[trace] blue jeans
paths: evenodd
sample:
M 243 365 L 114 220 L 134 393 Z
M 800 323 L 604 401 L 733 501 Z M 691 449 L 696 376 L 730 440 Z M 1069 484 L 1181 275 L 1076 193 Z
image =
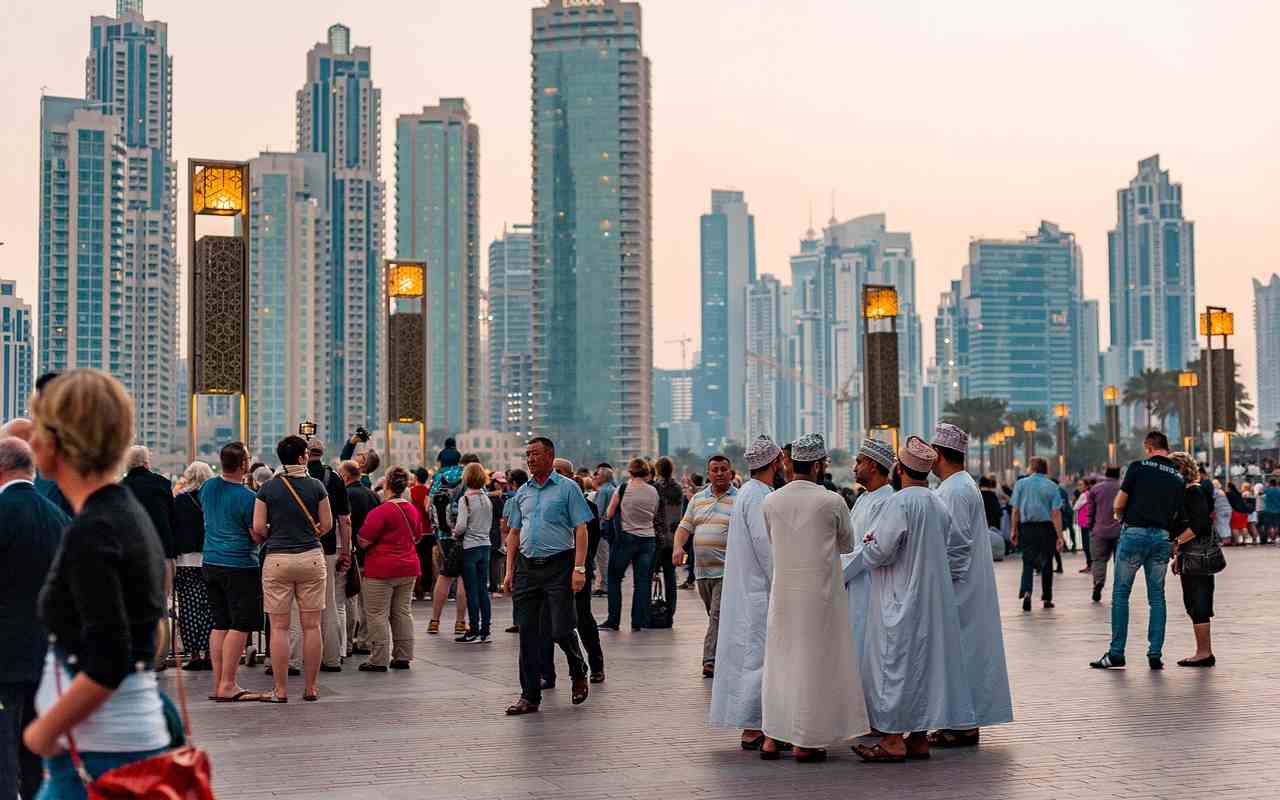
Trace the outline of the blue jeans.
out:
M 1166 625 L 1165 578 L 1172 547 L 1168 532 L 1158 528 L 1125 527 L 1122 531 L 1117 545 L 1112 603 L 1112 639 L 1109 651 L 1113 659 L 1123 659 L 1127 640 L 1129 616 L 1129 599 L 1135 577 L 1139 568 L 1144 569 L 1150 612 L 1148 635 L 1148 657 L 1161 657 Z
M 649 621 L 652 571 L 656 544 L 654 537 L 642 537 L 621 531 L 615 535 L 610 550 L 609 573 L 607 578 L 608 600 L 608 614 L 607 625 L 620 626 L 622 602 L 621 585 L 628 565 L 633 567 L 633 593 L 631 611 L 631 622 L 633 627 L 645 627 Z
M 47 776 L 34 800 L 86 800 L 87 792 L 68 755 L 64 754 L 43 760 Z M 87 771 L 95 779 L 112 769 L 139 761 L 164 752 L 167 748 L 157 750 L 133 752 L 82 752 L 81 757 Z
M 484 636 L 490 635 L 491 613 L 491 604 L 488 589 L 491 546 L 479 546 L 463 550 L 463 561 L 462 578 L 465 590 L 469 618 L 472 626 L 472 632 Z

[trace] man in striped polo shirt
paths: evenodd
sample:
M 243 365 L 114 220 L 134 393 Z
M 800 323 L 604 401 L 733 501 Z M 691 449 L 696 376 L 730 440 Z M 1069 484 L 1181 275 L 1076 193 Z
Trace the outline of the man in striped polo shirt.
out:
M 692 535 L 695 555 L 695 573 L 698 591 L 709 616 L 708 630 L 704 639 L 703 658 L 703 678 L 714 677 L 714 670 L 729 520 L 737 490 L 732 484 L 733 468 L 728 458 L 720 454 L 710 457 L 707 465 L 708 485 L 691 499 L 678 528 L 672 557 L 674 565 L 679 566 L 685 561 L 684 546 Z

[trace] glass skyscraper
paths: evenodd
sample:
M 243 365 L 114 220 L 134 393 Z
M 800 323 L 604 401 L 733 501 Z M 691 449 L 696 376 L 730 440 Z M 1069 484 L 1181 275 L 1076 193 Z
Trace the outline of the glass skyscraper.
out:
M 1253 282 L 1254 296 L 1254 318 L 1257 365 L 1257 427 L 1262 436 L 1269 440 L 1277 435 L 1277 427 L 1280 423 L 1280 276 L 1273 274 L 1265 285 L 1255 278 Z
M 516 224 L 491 243 L 488 252 L 488 296 L 489 330 L 488 349 L 490 428 L 495 431 L 528 434 L 533 430 L 532 387 L 532 367 L 531 236 L 529 224 Z
M 426 428 L 443 429 L 455 434 L 481 426 L 482 382 L 480 319 L 479 189 L 479 128 L 471 122 L 469 107 L 463 98 L 443 98 L 436 107 L 424 107 L 421 113 L 400 115 L 396 122 L 396 257 L 426 261 L 426 320 L 427 324 L 426 383 Z
M 28 417 L 27 403 L 33 387 L 32 335 L 31 307 L 17 296 L 15 281 L 0 280 L 0 374 L 0 420 L 7 421 L 17 417 Z
M 334 444 L 344 439 L 357 425 L 376 431 L 383 427 L 381 353 L 384 349 L 383 272 L 385 217 L 385 186 L 380 177 L 381 96 L 371 79 L 371 50 L 367 47 L 351 47 L 350 29 L 338 24 L 329 27 L 327 42 L 315 45 L 307 54 L 306 84 L 297 93 L 297 151 L 323 153 L 328 173 L 331 250 L 327 279 L 329 290 L 327 314 L 334 349 L 326 369 L 329 391 L 328 416 L 320 422 L 319 437 Z
M 532 9 L 532 206 L 534 374 L 538 429 L 557 439 L 563 452 L 587 460 L 608 456 L 616 460 L 652 452 L 651 397 L 653 346 L 652 340 L 650 64 L 642 49 L 640 3 L 615 0 L 549 0 L 546 6 Z

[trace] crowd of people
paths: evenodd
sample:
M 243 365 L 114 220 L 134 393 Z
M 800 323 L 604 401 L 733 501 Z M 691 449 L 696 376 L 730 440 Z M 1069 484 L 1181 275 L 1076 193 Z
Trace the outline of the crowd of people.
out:
M 1186 453 L 1171 453 L 1163 433 L 1148 434 L 1145 459 L 1070 483 L 1054 481 L 1039 457 L 1010 487 L 966 472 L 968 434 L 941 423 L 930 441 L 911 436 L 897 449 L 870 437 L 857 450 L 854 487 L 834 492 L 823 437 L 812 433 L 782 447 L 763 435 L 746 450 L 741 466 L 713 454 L 701 474 L 678 479 L 670 458 L 576 468 L 543 436 L 527 443 L 526 470 L 491 471 L 448 439 L 431 469 L 383 464 L 364 430 L 353 432 L 331 464 L 320 440 L 285 435 L 275 447 L 276 469 L 255 461 L 240 441 L 222 446 L 216 465 L 193 461 L 174 483 L 153 471 L 147 449 L 132 445 L 132 401 L 117 381 L 92 369 L 42 377 L 32 398 L 32 420 L 13 420 L 0 431 L 0 519 L 22 535 L 5 540 L 3 619 L 8 654 L 0 660 L 1 766 L 0 797 L 46 797 L 84 797 L 84 786 L 62 743 L 72 730 L 89 776 L 163 752 L 182 740 L 156 676 L 167 668 L 210 672 L 213 703 L 289 703 L 290 678 L 301 678 L 303 701 L 320 701 L 319 675 L 360 654 L 360 673 L 413 669 L 415 641 L 414 601 L 430 602 L 427 635 L 439 635 L 446 605 L 455 600 L 453 641 L 462 645 L 491 643 L 495 592 L 511 595 L 513 618 L 503 630 L 519 636 L 519 697 L 505 710 L 510 717 L 535 713 L 557 680 L 555 649 L 566 657 L 574 705 L 607 678 L 601 632 L 670 628 L 681 589 L 695 589 L 706 615 L 700 671 L 711 683 L 710 724 L 739 730 L 741 746 L 767 760 L 824 761 L 829 747 L 845 741 L 868 763 L 927 759 L 932 748 L 977 746 L 982 728 L 1010 722 L 1013 715 L 993 562 L 1021 553 L 1019 600 L 1029 613 L 1038 573 L 1043 607 L 1054 607 L 1053 582 L 1063 551 L 1083 548 L 1097 603 L 1113 560 L 1112 641 L 1094 668 L 1124 667 L 1131 588 L 1143 568 L 1151 610 L 1147 656 L 1152 669 L 1163 668 L 1165 573 L 1172 562 L 1195 633 L 1196 651 L 1178 664 L 1211 668 L 1214 575 L 1225 563 L 1222 546 L 1275 542 L 1280 513 L 1278 484 L 1218 487 Z M 251 692 L 238 681 L 264 648 L 272 690 Z M 606 617 L 597 625 L 591 597 L 606 597 Z

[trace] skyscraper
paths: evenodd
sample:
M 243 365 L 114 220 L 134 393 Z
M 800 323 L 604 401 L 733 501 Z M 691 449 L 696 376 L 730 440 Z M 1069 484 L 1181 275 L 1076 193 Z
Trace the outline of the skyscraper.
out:
M 488 299 L 489 321 L 488 366 L 490 373 L 490 427 L 496 431 L 526 433 L 532 430 L 532 368 L 531 237 L 529 224 L 518 224 L 503 230 L 503 236 L 490 244 L 488 263 Z
M 785 365 L 787 346 L 787 321 L 790 316 L 790 289 L 784 286 L 771 274 L 765 274 L 748 286 L 746 292 L 746 349 L 751 353 L 746 362 L 745 389 L 745 433 L 743 441 L 749 443 L 762 434 L 775 439 L 779 437 L 779 417 L 786 389 L 785 375 L 772 365 Z
M 123 286 L 121 296 L 124 335 L 119 342 L 123 371 L 112 370 L 132 393 L 136 406 L 137 440 L 161 454 L 173 451 L 177 404 L 187 398 L 176 382 L 176 351 L 178 340 L 178 268 L 176 252 L 177 171 L 172 142 L 173 64 L 167 49 L 167 24 L 144 19 L 142 0 L 118 0 L 116 17 L 93 16 L 91 20 L 90 48 L 86 63 L 86 104 L 118 118 L 125 148 L 124 205 L 123 230 L 117 243 L 122 253 Z
M 615 0 L 548 0 L 547 6 L 532 9 L 533 230 L 534 378 L 539 428 L 556 438 L 565 452 L 587 460 L 604 455 L 617 459 L 652 452 L 651 397 L 653 342 L 652 328 L 650 64 L 642 49 L 640 3 Z
M 1116 359 L 1127 377 L 1141 373 L 1144 369 L 1179 370 L 1197 357 L 1195 291 L 1194 224 L 1183 217 L 1182 185 L 1170 181 L 1168 170 L 1161 170 L 1158 154 L 1138 163 L 1138 172 L 1127 188 L 1117 191 L 1117 227 L 1108 234 L 1111 347 L 1118 351 Z
M 428 429 L 442 428 L 455 433 L 481 426 L 482 383 L 480 315 L 479 192 L 479 128 L 471 122 L 469 107 L 463 98 L 443 98 L 437 106 L 424 107 L 421 113 L 400 115 L 396 123 L 396 257 L 426 261 L 426 316 L 427 324 L 426 385 L 427 389 L 426 424 Z
M 746 443 L 746 378 L 747 286 L 756 279 L 754 217 L 748 212 L 743 191 L 711 190 L 711 212 L 700 217 L 701 249 L 701 371 L 695 395 L 695 414 L 704 435 L 710 439 L 721 438 Z
M 297 151 L 324 153 L 329 183 L 331 256 L 328 271 L 327 314 L 333 354 L 326 369 L 329 390 L 328 417 L 320 422 L 320 437 L 335 443 L 359 425 L 374 430 L 382 429 L 382 368 L 379 354 L 384 348 L 383 270 L 385 215 L 385 188 L 380 171 L 381 94 L 371 80 L 371 49 L 351 46 L 350 30 L 339 23 L 329 27 L 327 40 L 308 51 L 306 83 L 297 93 Z
M 39 246 L 39 342 L 38 369 L 40 373 L 90 367 L 107 371 L 131 387 L 134 382 L 131 341 L 138 335 L 124 312 L 131 285 L 126 279 L 124 255 L 126 152 L 119 118 L 103 112 L 98 104 L 79 99 L 47 96 L 41 98 Z
M 1103 422 L 1102 377 L 1102 364 L 1100 340 L 1099 300 L 1082 300 L 1080 304 L 1079 347 L 1080 358 L 1078 388 L 1078 405 L 1071 406 L 1071 419 L 1081 432 L 1086 432 L 1091 425 Z
M 941 294 L 935 317 L 935 337 L 934 362 L 930 371 L 930 383 L 935 387 L 937 410 L 940 414 L 948 404 L 970 396 L 969 385 L 968 355 L 970 330 L 965 311 L 963 281 L 950 281 L 949 290 Z
M 1254 317 L 1257 363 L 1258 430 L 1268 441 L 1277 435 L 1277 428 L 1280 424 L 1280 276 L 1273 274 L 1266 285 L 1254 278 Z
M 330 244 L 329 187 L 324 156 L 318 153 L 266 153 L 250 161 L 249 223 L 250 227 L 249 442 L 250 451 L 271 460 L 276 442 L 303 422 L 328 419 L 330 365 L 333 348 L 341 343 L 330 337 L 329 310 Z
M 7 421 L 16 417 L 28 416 L 27 403 L 33 387 L 33 378 L 31 306 L 17 296 L 15 281 L 0 280 L 0 365 L 3 369 L 0 379 L 0 419 Z

